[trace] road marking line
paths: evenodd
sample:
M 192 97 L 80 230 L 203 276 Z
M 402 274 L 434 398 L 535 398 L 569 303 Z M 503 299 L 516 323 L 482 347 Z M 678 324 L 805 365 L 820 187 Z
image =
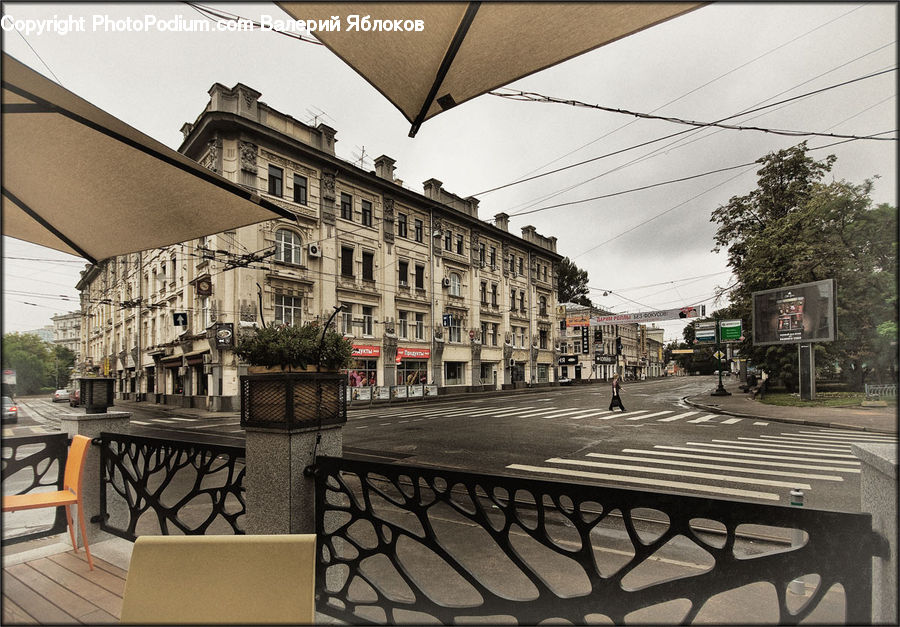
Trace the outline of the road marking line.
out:
M 381 423 L 380 426 L 386 426 L 391 424 L 393 423 L 388 422 L 386 423 Z
M 357 426 L 354 428 L 358 429 L 361 429 L 368 428 L 368 425 L 363 425 L 361 426 Z
M 411 420 L 413 421 L 421 421 L 425 419 L 422 418 L 417 418 L 415 419 Z
M 850 445 L 838 444 L 820 444 L 817 442 L 810 442 L 809 444 L 801 445 L 795 440 L 790 440 L 789 442 L 764 440 L 760 442 L 757 438 L 737 437 L 743 443 L 756 446 L 770 446 L 788 449 L 815 450 L 830 452 L 850 452 Z M 727 442 L 727 440 L 712 440 L 715 442 Z
M 134 420 L 131 420 L 130 423 L 131 424 L 143 425 L 144 426 L 149 425 L 152 423 Z
M 172 417 L 171 420 L 183 421 L 190 422 L 194 422 L 200 419 L 198 418 L 188 418 L 176 417 Z
M 742 450 L 753 452 L 788 453 L 794 455 L 817 456 L 825 458 L 857 459 L 854 455 L 847 453 L 806 452 L 790 449 L 778 448 L 771 444 L 772 448 L 758 448 L 749 444 L 734 444 L 727 440 L 714 440 L 710 443 L 692 442 L 686 442 L 691 446 L 698 446 Z M 760 446 L 766 446 L 764 443 Z
M 172 420 L 159 418 L 155 418 L 151 421 L 158 423 L 171 424 L 175 421 Z
M 674 421 L 694 415 L 700 412 L 693 411 L 688 412 L 677 415 L 658 420 L 660 422 L 669 422 Z
M 540 417 L 545 418 L 554 418 L 565 417 L 573 419 L 578 419 L 594 415 L 599 411 L 603 412 L 594 408 L 589 409 L 575 409 L 557 410 Z M 583 414 L 585 415 L 578 416 L 578 414 Z
M 734 424 L 738 422 L 742 421 L 742 418 L 732 418 L 721 422 L 723 423 L 720 424 Z
M 854 435 L 849 433 L 840 435 L 830 435 L 826 433 L 814 433 L 802 431 L 797 434 L 802 434 L 812 438 L 843 441 L 850 442 L 862 441 L 885 442 L 891 443 L 896 442 L 896 437 L 886 436 L 880 436 L 873 434 L 865 434 L 861 433 Z M 781 435 L 789 435 L 784 433 Z
M 841 429 L 819 429 L 818 433 L 828 434 L 829 433 L 838 433 L 850 436 L 855 436 L 876 437 L 886 439 L 895 440 L 897 436 L 893 436 L 886 434 L 881 434 L 865 432 L 861 432 L 857 430 Z M 799 432 L 802 433 L 811 433 L 809 432 Z
M 563 475 L 571 477 L 578 477 L 644 485 L 660 486 L 704 492 L 708 492 L 768 500 L 779 501 L 780 497 L 776 494 L 729 488 L 721 486 L 708 486 L 700 484 L 672 481 L 656 478 L 645 478 L 622 475 L 616 475 L 565 469 L 517 464 L 512 464 L 505 467 L 508 469 L 539 473 L 545 473 Z
M 631 421 L 638 420 L 660 416 L 667 414 L 672 413 L 672 410 L 668 410 L 662 411 L 656 413 L 639 416 L 633 416 L 626 419 Z
M 834 475 L 825 475 L 790 472 L 779 470 L 771 470 L 714 464 L 707 464 L 694 461 L 687 461 L 668 459 L 652 459 L 644 457 L 624 455 L 593 453 L 587 453 L 588 457 L 619 459 L 626 461 L 636 461 L 648 463 L 693 467 L 733 471 L 754 474 L 760 474 L 821 480 L 843 482 L 843 477 Z
M 812 470 L 845 472 L 858 474 L 862 471 L 858 468 L 851 468 L 788 463 L 780 461 L 778 462 L 770 462 L 753 459 L 742 459 L 734 457 L 719 457 L 707 455 L 697 455 L 696 452 L 710 453 L 714 451 L 696 451 L 692 454 L 638 449 L 622 449 L 626 453 L 635 453 L 693 459 L 701 459 L 713 461 L 747 464 L 754 464 L 758 466 L 771 466 L 781 468 L 810 469 Z M 670 449 L 678 447 L 659 447 Z M 691 451 L 692 449 L 678 449 Z M 719 453 L 725 455 L 725 452 Z
M 711 421 L 715 416 L 715 414 L 709 414 L 687 421 L 689 423 L 696 424 Z
M 801 457 L 794 457 L 782 455 L 767 455 L 752 453 L 741 452 L 730 450 L 720 450 L 704 448 L 677 447 L 673 446 L 655 445 L 654 448 L 669 450 L 678 450 L 692 452 L 701 452 L 708 453 L 712 452 L 731 455 L 764 459 L 790 460 L 793 461 L 812 461 L 826 463 L 832 463 L 852 465 L 860 465 L 860 462 L 846 461 L 842 461 L 830 459 L 812 459 Z
M 766 422 L 758 422 L 758 421 L 753 423 L 754 426 L 766 426 L 770 423 Z
M 613 413 L 607 410 L 592 410 L 591 412 L 584 415 L 580 416 L 571 417 L 572 420 L 577 420 L 585 418 L 589 418 L 603 415 Z
M 603 468 L 616 470 L 633 471 L 651 474 L 673 475 L 737 483 L 744 483 L 752 485 L 761 485 L 786 488 L 812 489 L 811 485 L 794 482 L 788 482 L 768 479 L 764 479 L 691 471 L 680 469 L 655 468 L 636 465 L 598 462 L 583 460 L 573 460 L 561 458 L 552 458 L 544 461 L 548 463 L 582 465 L 590 467 Z
M 618 414 L 615 413 L 615 410 L 613 410 L 612 415 L 601 417 L 597 419 L 602 420 L 609 420 L 617 417 L 635 416 L 633 415 L 644 413 L 649 410 L 640 410 L 628 412 L 622 412 Z

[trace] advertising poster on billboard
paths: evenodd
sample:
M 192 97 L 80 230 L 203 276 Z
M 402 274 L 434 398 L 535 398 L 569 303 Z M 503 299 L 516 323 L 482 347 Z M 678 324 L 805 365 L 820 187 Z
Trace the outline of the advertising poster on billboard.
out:
M 834 341 L 836 333 L 836 310 L 834 281 L 830 279 L 821 281 L 762 291 L 753 293 L 753 344 L 759 346 L 813 342 Z

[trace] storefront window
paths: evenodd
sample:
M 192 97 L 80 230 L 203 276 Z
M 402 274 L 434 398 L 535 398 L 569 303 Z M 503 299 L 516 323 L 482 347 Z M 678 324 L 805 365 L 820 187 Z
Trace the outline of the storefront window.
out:
M 355 359 L 352 363 L 349 369 L 346 371 L 348 376 L 348 386 L 352 387 L 369 386 L 377 385 L 377 360 Z
M 537 364 L 537 378 L 538 382 L 549 382 L 549 366 L 546 364 Z
M 446 362 L 445 367 L 445 385 L 463 385 L 465 382 L 465 362 Z
M 427 360 L 421 360 L 403 359 L 397 367 L 397 383 L 400 385 L 413 385 L 426 383 L 428 377 Z

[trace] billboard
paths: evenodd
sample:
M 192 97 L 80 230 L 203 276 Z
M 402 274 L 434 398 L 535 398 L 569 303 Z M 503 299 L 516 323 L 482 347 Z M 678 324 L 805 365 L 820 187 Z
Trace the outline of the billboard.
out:
M 821 281 L 761 291 L 753 293 L 753 332 L 752 339 L 754 345 L 758 346 L 830 341 L 834 341 L 837 331 L 835 290 L 833 278 Z

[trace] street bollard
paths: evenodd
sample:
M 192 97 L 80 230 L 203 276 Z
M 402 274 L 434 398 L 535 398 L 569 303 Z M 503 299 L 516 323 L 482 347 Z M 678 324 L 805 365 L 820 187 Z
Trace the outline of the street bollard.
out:
M 802 507 L 804 502 L 804 492 L 799 489 L 792 489 L 790 493 L 790 506 Z M 791 581 L 789 585 L 789 591 L 794 594 L 801 595 L 805 594 L 805 586 L 802 578 L 798 578 Z M 803 541 L 803 531 L 796 527 L 792 532 L 792 547 L 800 547 Z

